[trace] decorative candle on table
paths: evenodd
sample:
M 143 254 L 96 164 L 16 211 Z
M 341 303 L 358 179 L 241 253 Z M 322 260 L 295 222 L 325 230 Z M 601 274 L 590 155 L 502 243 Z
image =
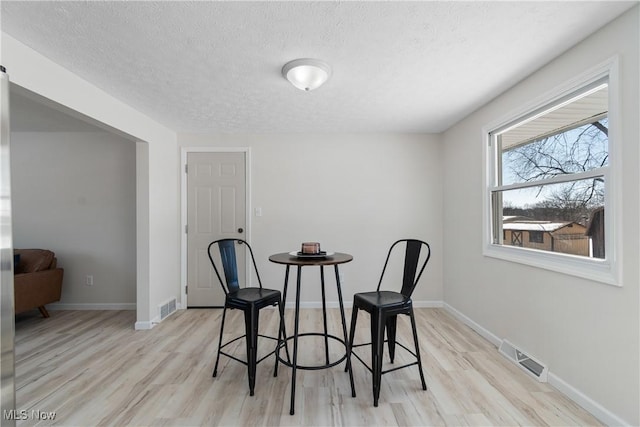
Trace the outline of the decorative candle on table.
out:
M 319 254 L 320 252 L 320 243 L 316 242 L 303 242 L 301 248 L 301 253 L 304 254 L 308 255 Z

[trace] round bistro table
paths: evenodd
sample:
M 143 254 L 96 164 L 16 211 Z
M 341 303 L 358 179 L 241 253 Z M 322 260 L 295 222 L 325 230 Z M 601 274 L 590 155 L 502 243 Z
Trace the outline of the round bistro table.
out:
M 286 253 L 280 253 L 269 256 L 269 261 L 286 266 L 283 296 L 283 308 L 286 303 L 290 267 L 297 266 L 296 294 L 294 322 L 294 336 L 287 339 L 293 339 L 294 344 L 293 351 L 293 362 L 280 358 L 279 348 L 276 356 L 286 365 L 292 367 L 291 398 L 290 414 L 294 416 L 295 402 L 296 370 L 300 369 L 313 370 L 329 368 L 338 364 L 346 359 L 348 338 L 338 266 L 353 261 L 353 255 L 337 252 L 330 255 L 320 257 L 300 257 Z M 301 269 L 306 266 L 319 266 L 320 270 L 324 332 L 311 332 L 299 333 L 299 325 L 300 293 L 301 287 Z M 343 338 L 328 334 L 327 327 L 324 266 L 333 266 L 334 268 L 342 324 Z M 325 346 L 325 364 L 313 366 L 305 366 L 297 364 L 298 337 L 303 336 L 311 336 L 324 336 Z M 342 343 L 345 347 L 345 354 L 337 360 L 332 362 L 329 357 L 328 343 L 329 339 L 335 340 Z M 353 384 L 353 376 L 348 359 L 346 368 L 349 373 L 352 386 Z

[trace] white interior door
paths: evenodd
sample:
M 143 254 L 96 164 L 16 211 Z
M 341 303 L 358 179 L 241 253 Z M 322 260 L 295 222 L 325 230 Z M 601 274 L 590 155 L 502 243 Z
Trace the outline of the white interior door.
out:
M 246 216 L 246 156 L 244 152 L 188 152 L 187 157 L 187 307 L 220 307 L 224 305 L 224 293 L 212 268 L 207 252 L 208 245 L 215 240 L 223 238 L 245 238 L 246 232 L 245 220 Z M 238 274 L 241 284 L 246 273 L 246 262 L 244 250 L 237 250 Z

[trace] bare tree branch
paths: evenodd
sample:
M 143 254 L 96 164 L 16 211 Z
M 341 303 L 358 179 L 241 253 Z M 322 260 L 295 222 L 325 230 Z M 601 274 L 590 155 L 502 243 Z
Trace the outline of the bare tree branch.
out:
M 605 119 L 584 125 L 575 129 L 553 135 L 503 151 L 503 180 L 508 183 L 533 182 L 558 176 L 592 170 L 605 166 L 608 162 L 608 121 Z M 551 193 L 543 191 L 547 186 L 538 186 L 536 198 L 545 193 L 545 199 L 527 208 L 534 210 L 536 219 L 569 220 L 580 222 L 589 217 L 590 211 L 604 203 L 604 180 L 600 176 L 591 180 L 575 181 L 549 186 Z M 516 206 L 511 206 L 513 211 L 523 209 Z

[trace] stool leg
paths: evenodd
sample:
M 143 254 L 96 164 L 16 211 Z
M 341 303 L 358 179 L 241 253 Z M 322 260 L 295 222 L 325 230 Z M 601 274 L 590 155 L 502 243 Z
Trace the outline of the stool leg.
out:
M 282 301 L 280 300 L 277 305 L 278 305 L 279 326 L 278 329 L 278 337 L 276 342 L 275 357 L 275 364 L 273 377 L 277 377 L 279 360 L 279 351 L 281 343 L 282 335 L 282 310 L 281 312 Z
M 325 289 L 324 270 L 324 266 L 320 266 L 321 280 L 321 288 L 322 306 L 323 320 L 324 330 L 325 352 L 325 358 L 327 366 L 330 362 L 329 361 L 328 326 L 327 321 L 326 306 Z
M 286 345 L 286 334 L 284 320 L 284 305 L 282 301 L 278 303 L 279 317 L 280 315 L 279 323 L 279 327 L 277 344 L 276 351 L 276 358 L 274 372 L 274 377 L 277 377 L 278 366 L 279 360 L 280 349 L 284 344 L 288 362 L 290 359 L 288 349 Z
M 427 390 L 426 382 L 425 381 L 421 361 L 417 332 L 415 319 L 414 316 L 413 309 L 411 308 L 409 313 L 411 321 L 412 328 L 415 346 L 415 348 L 420 376 L 423 390 Z
M 291 392 L 290 415 L 294 415 L 295 411 L 295 395 L 296 381 L 297 359 L 298 342 L 299 332 L 299 315 L 300 299 L 301 277 L 301 266 L 297 266 L 296 293 L 295 311 L 294 320 L 294 339 L 293 354 L 291 388 Z
M 384 345 L 384 341 L 385 323 L 383 319 L 382 313 L 374 309 L 371 314 L 371 329 L 372 351 L 372 364 L 373 386 L 374 407 L 378 407 L 378 401 L 380 393 L 382 370 L 382 365 Z
M 283 336 L 283 344 L 285 348 L 288 363 L 291 363 L 291 359 L 290 354 L 288 347 L 288 341 L 286 332 L 285 315 L 286 301 L 287 295 L 289 274 L 290 270 L 290 266 L 288 264 L 286 267 L 284 283 L 283 291 L 282 295 L 281 314 L 281 320 L 282 324 L 281 324 Z
M 351 320 L 350 333 L 347 345 L 347 362 L 345 367 L 345 371 L 349 371 L 351 373 L 350 378 L 352 394 L 352 397 L 356 397 L 355 387 L 353 378 L 352 369 L 351 359 L 352 349 L 355 334 L 357 317 L 358 313 L 358 307 L 353 304 Z
M 244 311 L 245 319 L 247 357 L 248 379 L 250 392 L 250 396 L 254 395 L 256 369 L 257 349 L 258 327 L 258 311 L 254 305 Z
M 345 370 L 349 372 L 351 388 L 352 388 L 352 397 L 355 397 L 355 391 L 353 375 L 350 362 L 349 343 L 349 337 L 347 333 L 345 314 L 341 288 L 340 277 L 337 263 L 334 267 L 336 281 L 336 287 L 338 295 L 339 304 L 345 347 L 347 358 L 345 366 Z
M 395 352 L 396 339 L 396 335 L 397 315 L 393 315 L 388 317 L 386 321 L 386 330 L 388 345 L 390 361 L 392 363 L 394 362 Z
M 217 370 L 220 357 L 220 351 L 222 343 L 223 334 L 225 321 L 227 307 L 226 309 L 226 305 L 223 310 L 223 313 L 221 325 L 219 337 L 219 342 L 216 360 L 213 372 L 212 377 L 216 377 L 217 375 Z

